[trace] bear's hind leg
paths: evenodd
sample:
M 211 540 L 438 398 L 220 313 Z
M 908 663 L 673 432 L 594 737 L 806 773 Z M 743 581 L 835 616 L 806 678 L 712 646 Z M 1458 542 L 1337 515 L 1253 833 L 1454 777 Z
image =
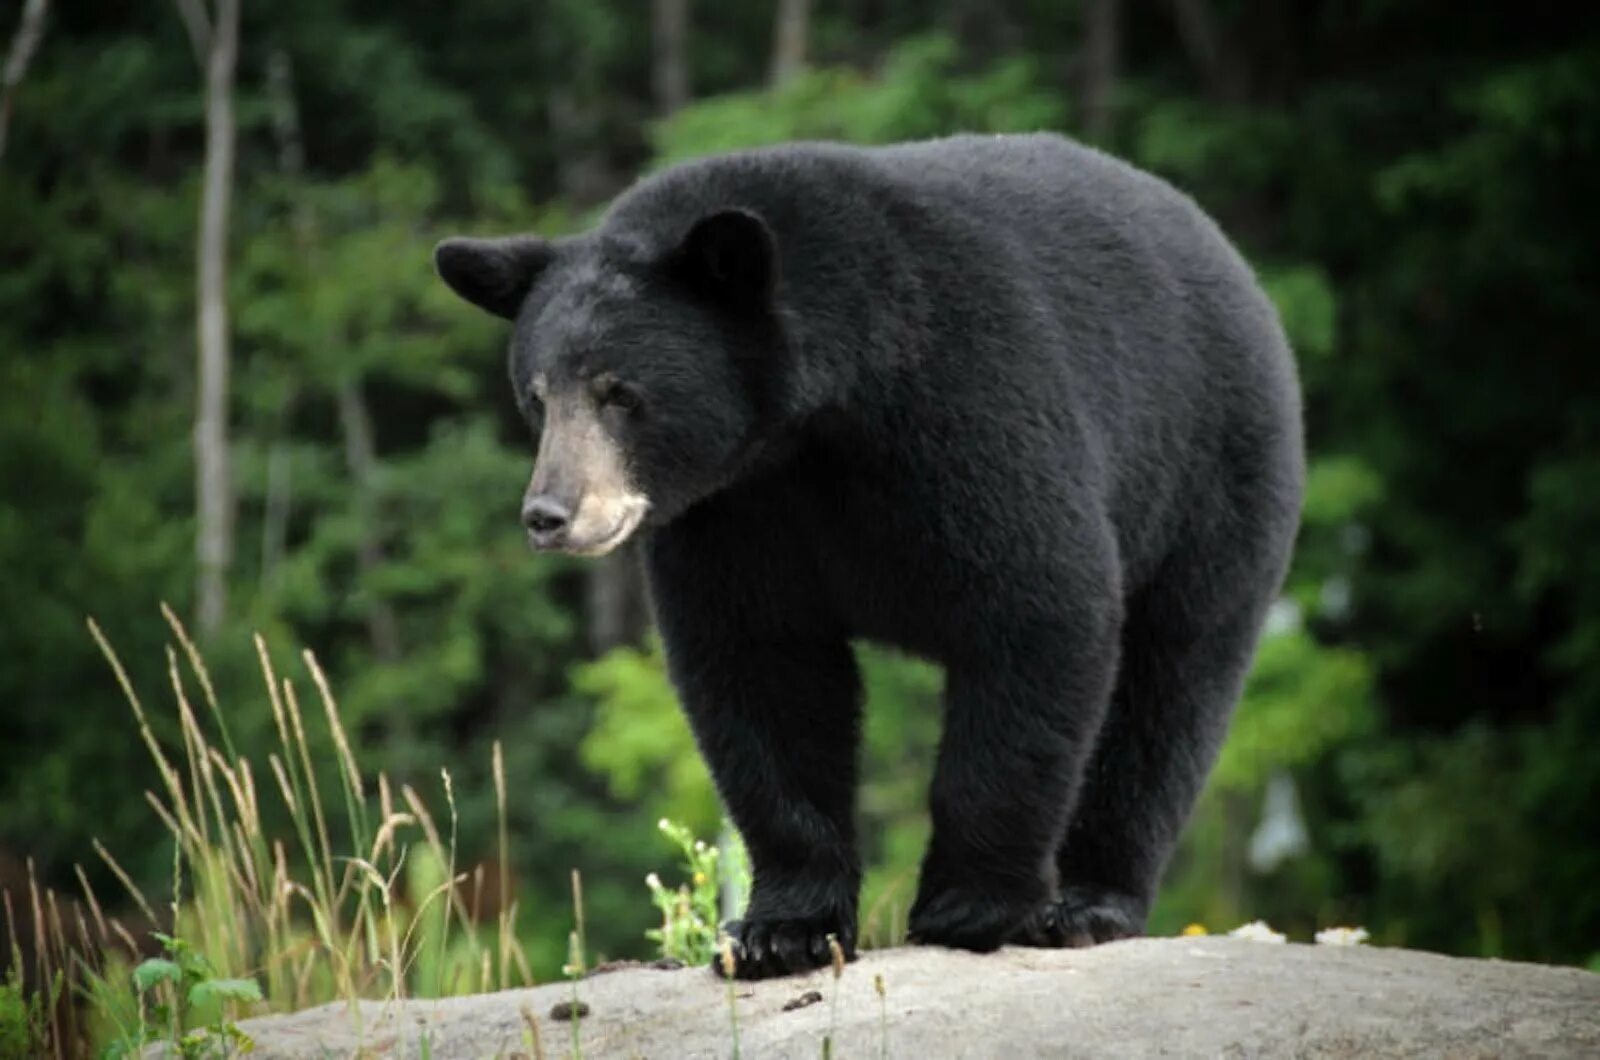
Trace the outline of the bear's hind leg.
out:
M 908 927 L 912 941 L 983 951 L 1013 940 L 1054 896 L 1055 854 L 1067 826 L 1068 811 L 1109 701 L 1116 659 L 1117 616 L 1109 606 L 1049 629 L 1011 630 L 973 651 L 974 663 L 949 667 L 946 720 L 931 796 L 933 832 Z
M 1207 584 L 1171 572 L 1131 601 L 1123 638 L 1118 683 L 1058 856 L 1059 899 L 1042 913 L 1019 940 L 1044 945 L 1084 946 L 1142 934 L 1162 872 L 1214 761 L 1247 674 L 1265 614 L 1276 594 L 1281 560 L 1269 554 L 1257 575 L 1222 579 L 1215 568 L 1196 563 L 1185 574 L 1203 574 Z

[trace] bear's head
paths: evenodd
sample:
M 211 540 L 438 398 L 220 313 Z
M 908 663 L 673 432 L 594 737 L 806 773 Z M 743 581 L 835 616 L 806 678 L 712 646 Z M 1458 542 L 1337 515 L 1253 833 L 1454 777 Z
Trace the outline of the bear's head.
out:
M 648 521 L 660 525 L 739 478 L 756 460 L 776 426 L 771 410 L 782 341 L 775 301 L 777 259 L 773 234 L 761 217 L 732 208 L 701 217 L 663 248 L 607 230 L 552 242 L 534 237 L 444 240 L 435 251 L 436 268 L 449 286 L 469 302 L 515 323 L 510 348 L 510 372 L 517 402 L 538 440 L 533 474 L 523 500 L 522 518 L 535 547 L 598 556 L 616 548 Z

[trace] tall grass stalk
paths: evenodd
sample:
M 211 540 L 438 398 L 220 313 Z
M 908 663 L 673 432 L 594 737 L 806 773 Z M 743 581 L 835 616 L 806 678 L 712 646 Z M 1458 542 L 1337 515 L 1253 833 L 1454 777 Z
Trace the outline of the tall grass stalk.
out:
M 579 990 L 580 981 L 587 975 L 586 950 L 586 930 L 581 875 L 575 868 L 571 873 L 572 896 L 574 911 L 574 929 L 569 935 L 569 960 L 564 970 L 571 984 L 570 1018 L 572 1026 L 572 1049 L 574 1057 L 582 1058 L 580 1033 L 583 1010 Z
M 325 672 L 309 650 L 299 656 L 309 682 L 279 673 L 263 637 L 254 642 L 277 743 L 246 756 L 198 649 L 174 611 L 161 609 L 175 642 L 165 652 L 174 724 L 155 725 L 114 648 L 96 622 L 87 623 L 132 713 L 135 730 L 155 766 L 157 783 L 144 797 L 173 842 L 172 898 L 159 910 L 107 846 L 96 839 L 93 850 L 124 891 L 137 919 L 127 924 L 109 913 L 81 867 L 74 868 L 82 894 L 75 899 L 42 887 L 30 861 L 25 894 L 1 893 L 11 946 L 0 980 L 25 982 L 44 1019 L 35 1052 L 61 1058 L 117 1044 L 137 1048 L 149 1035 L 153 998 L 138 994 L 130 971 L 156 948 L 146 940 L 152 930 L 165 931 L 203 958 L 217 980 L 250 979 L 263 989 L 259 1010 L 283 1012 L 342 999 L 359 1022 L 358 1000 L 431 996 L 533 981 L 516 930 L 517 904 L 511 900 L 503 752 L 493 747 L 501 902 L 492 935 L 475 925 L 462 888 L 473 874 L 458 872 L 456 800 L 449 772 L 440 771 L 450 818 L 448 839 L 439 833 L 420 793 L 403 786 L 398 803 L 386 776 L 363 776 Z M 175 1024 L 163 1034 L 182 1035 L 204 1020 L 223 1026 L 215 1012 L 193 1012 L 172 982 L 158 983 Z M 17 943 L 23 921 L 35 942 L 29 957 Z M 301 688 L 311 687 L 321 709 L 302 710 Z M 287 837 L 271 834 L 269 821 L 287 818 Z M 51 991 L 66 991 L 67 1003 L 54 1003 Z
M 882 974 L 875 974 L 872 982 L 879 1001 L 880 1018 L 879 1055 L 881 1060 L 888 1060 L 888 1028 L 886 986 Z
M 823 1060 L 832 1060 L 837 1030 L 837 1013 L 840 988 L 840 982 L 845 965 L 845 956 L 836 936 L 830 933 L 827 938 L 831 959 L 831 970 L 833 982 L 830 1004 L 829 1030 L 823 1041 L 821 1053 Z
M 498 827 L 499 914 L 497 919 L 500 953 L 500 976 L 499 989 L 507 989 L 512 938 L 508 915 L 511 905 L 506 807 L 506 790 L 503 755 L 501 744 L 497 739 L 492 745 L 492 771 L 496 800 Z
M 545 1055 L 536 1017 L 528 1006 L 522 1005 L 519 1011 L 525 1027 L 523 1038 L 524 1043 L 528 1048 L 533 1060 L 545 1060 Z
M 565 969 L 571 988 L 571 997 L 568 1013 L 571 1025 L 572 1053 L 575 1060 L 581 1060 L 582 1055 L 581 1038 L 581 1027 L 583 1010 L 580 994 L 580 983 L 585 974 L 585 965 L 579 931 L 575 930 L 569 934 L 569 961 Z
M 729 1016 L 732 1047 L 731 1054 L 733 1060 L 740 1060 L 741 1052 L 736 1002 L 736 960 L 733 949 L 733 942 L 731 936 L 723 935 L 720 941 L 720 950 L 718 957 L 725 982 Z

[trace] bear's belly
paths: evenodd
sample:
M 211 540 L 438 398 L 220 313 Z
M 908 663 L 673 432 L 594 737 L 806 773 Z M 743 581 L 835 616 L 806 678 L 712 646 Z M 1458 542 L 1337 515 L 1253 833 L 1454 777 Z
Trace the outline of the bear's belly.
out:
M 931 527 L 870 506 L 850 517 L 813 528 L 808 544 L 819 578 L 816 590 L 825 595 L 826 608 L 853 638 L 865 639 L 937 661 L 947 661 L 973 640 L 981 615 L 992 623 L 996 614 L 1015 609 L 1008 601 L 1011 586 L 1039 583 L 1040 575 L 1020 573 L 1007 561 L 1003 570 L 991 567 L 956 543 L 941 539 Z
M 794 464 L 758 502 L 767 511 L 784 513 L 775 528 L 785 547 L 802 551 L 817 577 L 801 589 L 851 635 L 947 663 L 980 639 L 980 630 L 1026 618 L 1042 604 L 1040 589 L 1059 584 L 1059 565 L 1069 553 L 1063 542 L 1051 540 L 1051 519 L 1006 517 L 1027 508 L 998 488 L 991 504 L 980 507 L 956 502 L 971 493 L 951 486 L 933 469 L 890 475 L 859 463 L 812 452 Z M 1016 481 L 1018 476 L 995 476 L 994 484 Z M 1035 497 L 1032 511 L 1049 502 Z
M 823 581 L 830 608 L 853 638 L 862 638 L 934 660 L 945 660 L 949 650 L 949 615 L 961 606 L 946 589 L 943 579 L 928 577 L 927 565 L 910 564 L 881 556 L 835 556 L 824 567 Z

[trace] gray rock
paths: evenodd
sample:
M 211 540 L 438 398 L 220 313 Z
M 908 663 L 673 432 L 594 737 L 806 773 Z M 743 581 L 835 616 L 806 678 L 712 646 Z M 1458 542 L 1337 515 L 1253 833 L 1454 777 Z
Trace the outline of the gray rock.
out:
M 744 1058 L 817 1058 L 829 1033 L 835 1058 L 1064 1057 L 1600 1057 L 1600 976 L 1577 969 L 1455 958 L 1395 949 L 1266 944 L 1216 937 L 1133 940 L 1085 950 L 1046 951 L 1010 948 L 985 956 L 928 948 L 905 948 L 867 953 L 835 983 L 829 969 L 796 978 L 733 985 L 741 1054 Z M 595 976 L 578 983 L 578 995 L 590 1013 L 576 1023 L 551 1019 L 551 1012 L 574 996 L 569 983 L 447 1000 L 363 1003 L 359 1023 L 343 1004 L 242 1022 L 263 1057 L 312 1058 L 353 1056 L 462 1058 L 571 1055 L 575 1026 L 584 1057 L 719 1058 L 733 1056 L 728 987 L 700 968 L 665 971 L 641 966 Z M 539 1049 L 531 1047 L 524 1011 L 538 1024 Z M 785 1009 L 809 991 L 820 991 L 822 1001 Z M 884 979 L 886 1022 L 873 977 Z

